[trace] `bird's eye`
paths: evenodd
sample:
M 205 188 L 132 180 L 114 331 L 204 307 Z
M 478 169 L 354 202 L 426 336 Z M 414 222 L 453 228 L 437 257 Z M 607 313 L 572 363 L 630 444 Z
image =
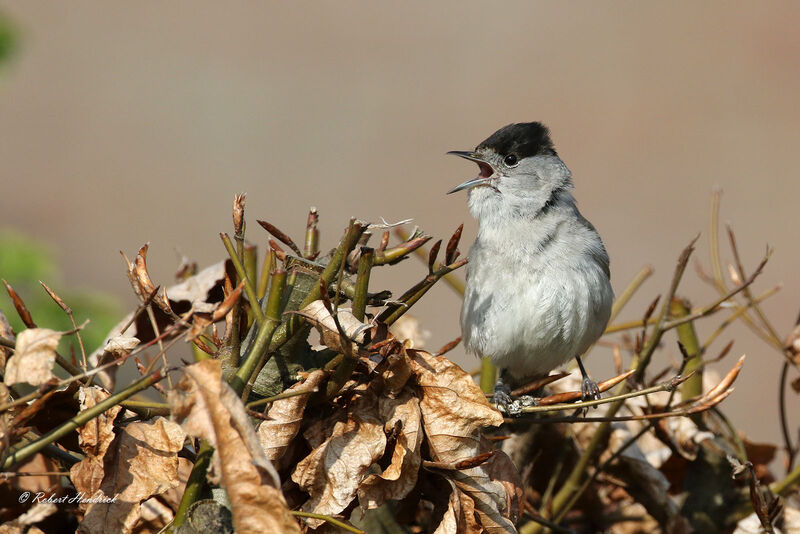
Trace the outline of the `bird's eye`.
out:
M 506 166 L 512 167 L 517 165 L 518 163 L 518 159 L 516 155 L 514 154 L 510 154 L 506 156 L 503 160 Z

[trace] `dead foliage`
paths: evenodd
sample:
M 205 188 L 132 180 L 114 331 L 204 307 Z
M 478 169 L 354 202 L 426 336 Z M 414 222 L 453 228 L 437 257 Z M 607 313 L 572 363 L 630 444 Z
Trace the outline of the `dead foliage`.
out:
M 320 251 L 319 213 L 310 210 L 303 240 L 295 240 L 271 222 L 257 221 L 268 234 L 249 238 L 267 245 L 260 273 L 255 248 L 245 241 L 244 195 L 234 198 L 234 235 L 220 235 L 229 257 L 201 271 L 184 257 L 175 286 L 155 282 L 148 271 L 147 244 L 127 264 L 126 274 L 141 304 L 110 333 L 108 341 L 94 353 L 65 356 L 57 352 L 59 338 L 78 334 L 40 328 L 20 297 L 5 284 L 27 329 L 15 334 L 0 313 L 0 460 L 4 464 L 0 492 L 0 532 L 50 532 L 56 525 L 81 532 L 309 532 L 432 533 L 639 532 L 737 532 L 790 530 L 797 522 L 797 431 L 790 426 L 786 406 L 798 393 L 789 386 L 798 366 L 798 329 L 779 335 L 759 306 L 774 290 L 756 294 L 753 286 L 767 259 L 746 273 L 732 231 L 728 232 L 732 261 L 723 267 L 717 225 L 719 195 L 715 193 L 712 212 L 710 272 L 697 268 L 720 297 L 696 308 L 678 294 L 695 242 L 681 252 L 670 286 L 636 319 L 622 323 L 615 317 L 652 271 L 648 267 L 619 295 L 607 336 L 599 343 L 612 346 L 618 374 L 600 382 L 601 400 L 581 402 L 577 375 L 561 372 L 519 387 L 513 417 L 492 405 L 474 378 L 444 356 L 458 344 L 458 338 L 432 354 L 421 349 L 429 334 L 407 312 L 440 280 L 458 290 L 464 286 L 452 273 L 467 263 L 458 250 L 461 230 L 425 249 L 431 237 L 416 229 L 408 234 L 397 228 L 407 222 L 371 224 L 351 219 L 335 249 Z M 719 376 L 709 366 L 726 357 L 733 343 L 716 350 L 711 344 L 735 321 L 749 325 L 785 361 L 779 409 L 785 436 L 783 447 L 744 439 L 721 409 L 745 363 L 743 356 Z M 427 264 L 420 281 L 398 295 L 370 287 L 370 270 L 396 264 L 414 254 Z M 118 383 L 116 370 L 131 358 L 142 376 L 128 385 Z M 178 343 L 190 345 L 195 362 L 170 363 L 166 355 Z M 709 339 L 699 340 L 694 324 L 707 319 L 717 325 Z M 480 382 L 491 391 L 494 369 L 484 365 Z M 55 302 L 71 317 L 69 305 L 44 285 Z M 774 474 L 782 451 L 783 475 Z M 679 356 L 665 366 L 663 353 Z M 368 243 L 375 232 L 380 238 L 374 249 Z M 393 227 L 401 241 L 390 244 Z

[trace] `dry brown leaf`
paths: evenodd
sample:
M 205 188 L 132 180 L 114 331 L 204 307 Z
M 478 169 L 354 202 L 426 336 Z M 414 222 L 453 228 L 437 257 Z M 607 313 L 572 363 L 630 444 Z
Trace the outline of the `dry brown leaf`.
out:
M 178 452 L 182 449 L 186 435 L 181 426 L 162 417 L 158 417 L 151 421 L 131 423 L 118 431 L 118 436 L 109 447 L 104 458 L 105 473 L 98 490 L 91 494 L 87 493 L 88 498 L 100 501 L 110 498 L 111 502 L 90 502 L 85 516 L 79 527 L 79 532 L 130 532 L 141 517 L 141 503 L 153 496 L 163 493 L 178 484 Z M 78 491 L 86 491 L 76 484 Z
M 104 346 L 89 357 L 90 362 L 93 366 L 97 367 L 127 355 L 139 345 L 140 341 L 137 337 L 118 335 L 107 340 Z M 100 381 L 108 390 L 114 390 L 116 383 L 116 372 L 119 366 L 112 366 L 103 370 L 98 373 Z
M 383 397 L 378 399 L 380 416 L 384 422 L 384 433 L 388 434 L 396 430 L 396 441 L 390 465 L 379 474 L 370 474 L 358 488 L 359 503 L 362 510 L 376 508 L 388 500 L 402 500 L 416 486 L 421 458 L 420 451 L 423 438 L 419 401 L 408 390 L 395 399 Z
M 135 258 L 132 266 L 129 266 L 129 276 L 138 283 L 139 294 L 143 299 L 148 297 L 157 289 L 149 274 L 146 263 L 146 259 L 149 243 L 145 243 L 139 250 Z M 172 309 L 166 295 L 166 291 L 162 291 L 161 293 L 154 296 L 153 301 L 161 310 L 168 314 L 172 314 Z
M 797 324 L 784 341 L 784 348 L 789 356 L 796 365 L 800 364 L 800 324 Z
M 169 296 L 169 302 L 171 307 L 177 310 L 191 309 L 197 311 L 207 311 L 211 313 L 216 309 L 222 281 L 225 277 L 226 261 L 221 261 L 206 268 L 177 285 L 169 287 L 166 292 Z M 130 313 L 113 327 L 106 337 L 105 343 L 87 358 L 94 367 L 109 360 L 103 356 L 106 345 L 111 339 L 120 336 L 131 336 L 139 338 L 140 342 L 145 343 L 151 341 L 154 337 L 148 314 L 140 314 L 134 319 L 134 313 Z M 98 378 L 107 389 L 113 389 L 113 374 L 117 368 L 112 368 L 97 374 Z M 134 268 L 133 264 L 129 264 L 129 273 L 133 276 L 132 283 L 138 294 L 139 287 L 133 272 Z M 158 306 L 154 310 L 158 322 L 162 327 L 162 319 L 166 317 Z
M 260 422 L 257 432 L 261 445 L 270 461 L 274 462 L 281 458 L 289 445 L 299 431 L 303 419 L 304 409 L 311 394 L 300 394 L 273 402 L 265 414 L 269 419 Z M 324 381 L 327 375 L 322 369 L 311 372 L 304 382 L 294 385 L 285 392 L 312 392 Z
M 186 374 L 169 394 L 168 399 L 175 417 L 189 434 L 208 440 L 215 446 L 214 462 L 221 477 L 220 483 L 226 490 L 232 507 L 235 530 L 240 533 L 258 533 L 275 532 L 300 533 L 299 525 L 290 514 L 279 487 L 275 487 L 274 470 L 260 446 L 258 438 L 250 425 L 243 405 L 228 384 L 222 380 L 221 361 L 213 359 L 207 359 L 185 368 Z M 244 414 L 243 422 L 240 414 Z
M 103 350 L 118 358 L 128 354 L 140 344 L 139 338 L 119 335 L 108 340 Z
M 514 523 L 519 519 L 524 495 L 523 484 L 519 472 L 510 457 L 504 452 L 497 449 L 485 465 L 485 469 L 488 473 L 490 479 L 501 484 L 505 489 L 507 499 L 506 503 L 508 512 L 509 519 Z M 486 448 L 491 449 L 491 443 L 484 439 Z
M 399 340 L 410 340 L 410 348 L 422 349 L 432 334 L 429 330 L 423 329 L 418 318 L 407 312 L 391 325 L 390 330 Z
M 420 406 L 426 435 L 433 459 L 438 462 L 455 463 L 489 451 L 481 440 L 481 429 L 490 426 L 499 426 L 503 421 L 502 415 L 486 401 L 485 396 L 470 375 L 444 357 L 435 357 L 423 351 L 409 350 L 420 393 Z M 453 480 L 458 488 L 472 500 L 481 525 L 487 533 L 516 533 L 511 517 L 517 513 L 508 506 L 515 499 L 507 494 L 506 486 L 491 478 L 493 474 L 486 464 L 474 468 L 447 472 L 447 476 Z
M 36 473 L 41 473 L 33 476 L 15 477 L 10 478 L 7 483 L 13 488 L 20 492 L 28 492 L 34 494 L 41 492 L 56 497 L 62 496 L 66 492 L 61 477 L 52 473 L 60 471 L 61 467 L 57 461 L 40 453 L 37 453 L 27 460 L 19 464 L 15 467 L 15 471 L 19 472 Z
M 0 309 L 0 337 L 13 342 L 15 338 L 13 331 L 7 318 L 4 313 Z M 11 355 L 12 351 L 11 349 L 0 345 L 0 370 L 5 370 L 7 358 Z
M 632 496 L 636 502 L 644 503 L 649 514 L 658 520 L 661 525 L 676 521 L 681 522 L 678 506 L 668 493 L 671 484 L 663 473 L 651 465 L 637 447 L 632 446 L 625 449 L 616 462 L 608 468 L 609 472 L 627 483 L 625 487 L 626 492 Z
M 8 434 L 9 430 L 13 425 L 14 419 L 19 411 L 19 408 L 11 408 L 0 413 L 0 450 L 8 450 L 8 448 L 11 444 Z M 6 403 L 14 400 L 5 384 L 0 381 L 0 403 Z M 3 454 L 0 454 L 0 458 L 2 458 Z
M 57 512 L 58 507 L 55 503 L 47 502 L 36 502 L 29 510 L 13 520 L 0 526 L 0 534 L 32 534 L 43 533 L 40 529 L 32 526 Z
M 336 424 L 346 421 L 347 415 L 346 410 L 335 410 L 329 416 L 325 417 L 306 427 L 303 431 L 303 437 L 312 450 L 317 448 L 330 437 Z M 352 388 L 352 384 L 348 383 Z
M 80 447 L 88 456 L 103 456 L 114 436 L 113 425 L 114 420 L 123 407 L 116 405 L 110 408 L 100 415 L 78 429 Z M 109 392 L 98 386 L 80 387 L 78 397 L 81 412 L 89 409 L 111 396 Z
M 353 345 L 345 347 L 333 316 L 329 313 L 322 300 L 316 300 L 296 313 L 308 319 L 319 331 L 321 338 L 321 343 L 338 352 L 357 352 L 357 346 Z M 371 326 L 356 319 L 351 310 L 347 309 L 338 309 L 337 318 L 340 326 L 350 341 L 360 343 L 365 339 L 365 335 Z
M 500 426 L 504 420 L 502 414 L 488 403 L 485 396 L 470 375 L 449 360 L 443 357 L 435 357 L 423 351 L 408 350 L 413 370 L 417 378 L 420 402 L 426 431 L 436 461 L 454 462 L 475 456 L 482 452 L 480 444 L 480 429 L 490 426 Z
M 359 485 L 366 476 L 371 465 L 382 456 L 386 445 L 383 422 L 378 418 L 376 394 L 368 389 L 355 399 L 347 409 L 347 419 L 336 423 L 329 438 L 319 445 L 305 458 L 299 462 L 291 478 L 312 497 L 303 505 L 302 510 L 306 512 L 329 515 L 334 515 L 343 511 L 352 501 L 356 495 Z M 320 525 L 323 521 L 315 519 L 305 519 L 307 523 L 313 527 Z
M 110 408 L 78 429 L 79 445 L 86 455 L 82 461 L 71 467 L 70 477 L 77 490 L 88 495 L 93 495 L 100 487 L 105 475 L 104 468 L 104 458 L 108 449 L 115 437 L 113 422 L 122 408 L 118 405 Z M 109 397 L 110 393 L 96 386 L 81 387 L 79 391 L 79 400 L 81 412 L 90 408 Z
M 463 525 L 463 515 L 461 503 L 461 494 L 452 482 L 448 481 L 452 487 L 448 502 L 448 506 L 439 524 L 433 534 L 459 534 L 459 526 Z
M 648 514 L 646 508 L 641 504 L 631 500 L 630 498 L 626 498 L 618 504 L 620 518 L 630 518 L 630 520 L 621 520 L 612 524 L 608 530 L 608 534 L 646 534 L 662 531 L 657 521 Z M 674 533 L 679 534 L 679 532 Z
M 393 397 L 403 390 L 405 385 L 412 374 L 411 364 L 407 352 L 405 345 L 400 352 L 388 354 L 385 360 L 388 365 L 386 369 L 381 374 L 384 381 L 385 393 Z
M 43 384 L 54 377 L 52 370 L 55 360 L 55 351 L 62 333 L 45 328 L 33 328 L 22 331 L 17 338 L 15 352 L 8 360 L 6 365 L 4 383 L 8 385 L 24 382 L 36 386 Z
M 178 459 L 178 484 L 160 495 L 159 499 L 168 505 L 174 510 L 177 510 L 185 489 L 190 474 L 194 465 L 190 460 L 179 456 Z
M 141 517 L 134 530 L 134 534 L 156 534 L 163 531 L 163 528 L 174 519 L 174 513 L 172 509 L 164 504 L 156 497 L 152 497 L 141 503 L 140 507 L 141 513 Z

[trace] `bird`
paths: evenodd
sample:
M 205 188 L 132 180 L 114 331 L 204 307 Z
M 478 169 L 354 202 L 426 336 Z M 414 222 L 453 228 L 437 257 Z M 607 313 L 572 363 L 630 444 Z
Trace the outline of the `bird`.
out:
M 468 191 L 468 209 L 478 221 L 477 236 L 468 253 L 466 284 L 460 319 L 463 341 L 467 352 L 490 359 L 499 370 L 493 401 L 507 409 L 512 401 L 510 384 L 521 384 L 544 375 L 575 357 L 583 378 L 581 386 L 583 399 L 599 399 L 599 390 L 586 371 L 580 357 L 604 332 L 610 317 L 614 295 L 610 281 L 609 257 L 598 231 L 579 211 L 574 197 L 571 173 L 555 150 L 548 128 L 539 122 L 512 123 L 499 129 L 473 150 L 447 152 L 478 164 L 477 177 L 465 181 L 447 192 Z

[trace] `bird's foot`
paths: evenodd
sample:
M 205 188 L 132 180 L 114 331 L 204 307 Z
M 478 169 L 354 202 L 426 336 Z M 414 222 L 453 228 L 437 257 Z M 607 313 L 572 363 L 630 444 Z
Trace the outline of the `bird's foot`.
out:
M 502 411 L 511 416 L 515 416 L 520 415 L 525 407 L 533 406 L 537 404 L 536 399 L 528 395 L 524 395 L 514 399 L 510 396 L 510 388 L 506 385 L 502 383 L 498 383 L 495 387 L 493 397 L 493 401 Z
M 499 381 L 495 384 L 492 402 L 502 409 L 502 410 L 509 414 L 509 407 L 512 403 L 512 399 L 510 395 L 510 390 L 509 386 Z
M 582 401 L 600 400 L 600 392 L 596 383 L 589 376 L 581 360 L 580 356 L 576 356 L 576 360 L 583 378 L 581 387 Z
M 601 397 L 599 389 L 597 383 L 587 376 L 584 376 L 581 387 L 582 401 L 586 401 L 599 400 Z

